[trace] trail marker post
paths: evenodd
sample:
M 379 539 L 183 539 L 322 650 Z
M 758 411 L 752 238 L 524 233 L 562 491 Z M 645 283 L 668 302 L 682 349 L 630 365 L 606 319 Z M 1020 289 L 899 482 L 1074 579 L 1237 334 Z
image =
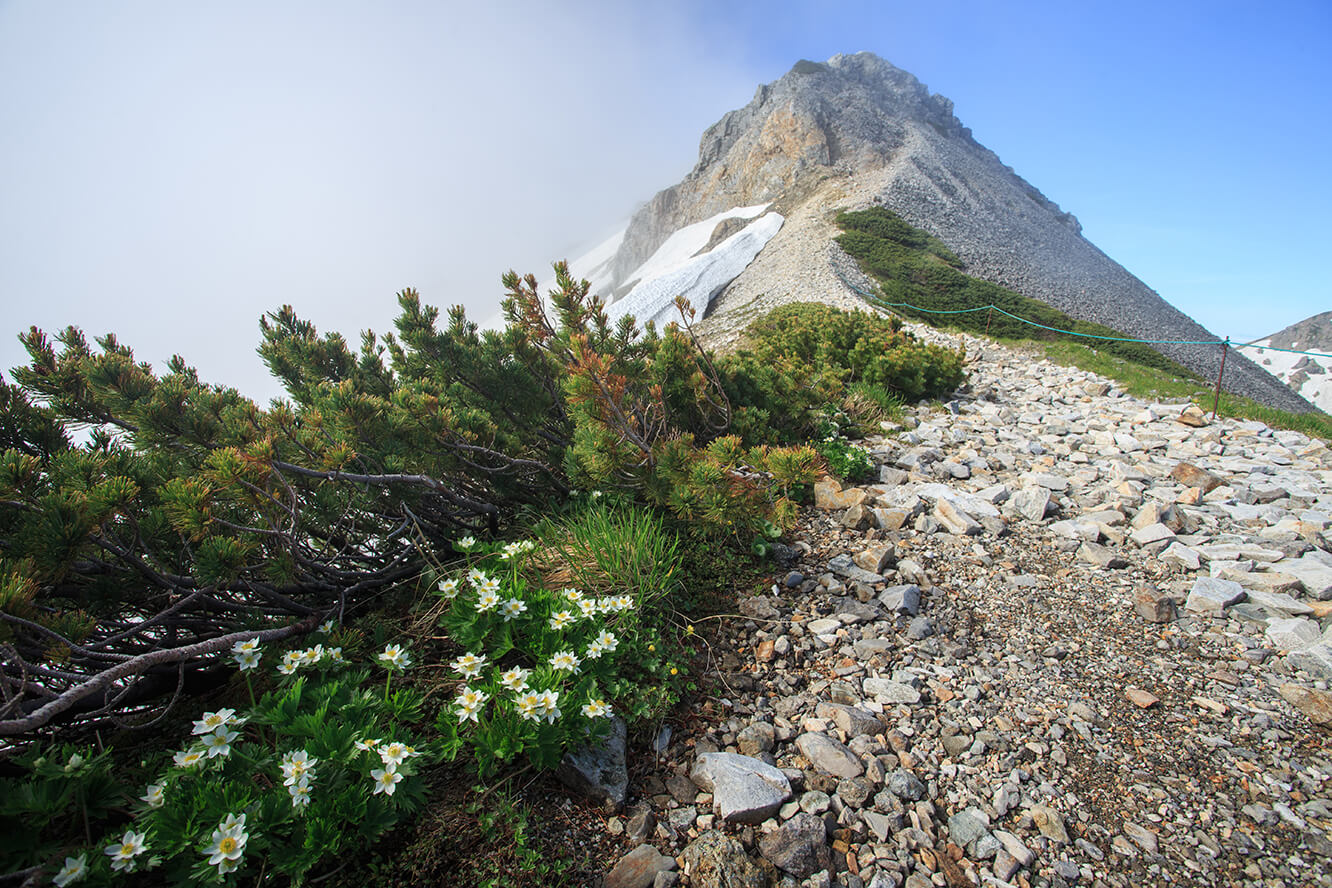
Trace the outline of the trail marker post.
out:
M 1229 336 L 1221 344 L 1222 349 L 1220 366 L 1215 390 L 1212 420 L 1215 421 L 1219 405 L 1219 398 L 1221 391 L 1222 379 L 1229 342 Z

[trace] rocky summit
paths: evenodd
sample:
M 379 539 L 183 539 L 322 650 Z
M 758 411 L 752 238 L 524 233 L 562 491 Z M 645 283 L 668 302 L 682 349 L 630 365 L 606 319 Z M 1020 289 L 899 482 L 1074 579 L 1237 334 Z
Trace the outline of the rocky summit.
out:
M 964 262 L 966 272 L 1050 304 L 1070 315 L 1147 339 L 1216 341 L 1221 339 L 1176 309 L 1082 236 L 1079 222 L 987 150 L 955 116 L 952 101 L 929 92 L 914 76 L 871 54 L 837 55 L 823 63 L 802 61 L 778 81 L 760 86 L 750 104 L 727 114 L 703 134 L 697 165 L 681 182 L 658 193 L 634 215 L 611 259 L 600 257 L 575 273 L 597 279 L 597 290 L 610 301 L 639 284 L 656 251 L 689 226 L 713 219 L 718 230 L 698 243 L 702 255 L 749 226 L 781 226 L 735 278 L 713 283 L 691 297 L 697 310 L 711 305 L 713 317 L 702 331 L 723 341 L 756 315 L 785 301 L 820 301 L 843 304 L 860 302 L 838 269 L 848 259 L 833 242 L 835 212 L 882 205 L 942 240 Z M 1225 365 L 1225 387 L 1282 409 L 1305 412 L 1311 405 L 1233 349 Z M 1207 379 L 1216 378 L 1222 351 L 1219 346 L 1159 345 L 1163 353 Z M 753 206 L 770 213 L 747 223 L 734 212 Z
M 709 638 L 710 675 L 719 692 L 685 724 L 657 739 L 656 759 L 634 769 L 625 809 L 607 822 L 624 846 L 605 886 L 832 886 L 886 888 L 949 886 L 1332 885 L 1332 625 L 1332 452 L 1324 442 L 1250 422 L 1211 420 L 1189 404 L 1144 402 L 1091 374 L 1058 367 L 983 340 L 915 328 L 917 336 L 967 347 L 971 382 L 945 405 L 915 407 L 893 433 L 863 442 L 878 466 L 875 482 L 850 487 L 825 479 L 795 532 L 786 563 Z

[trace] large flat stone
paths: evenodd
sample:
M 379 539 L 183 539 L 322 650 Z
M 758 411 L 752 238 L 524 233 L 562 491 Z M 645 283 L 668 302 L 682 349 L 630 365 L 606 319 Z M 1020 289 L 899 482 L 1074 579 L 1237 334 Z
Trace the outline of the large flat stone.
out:
M 816 770 L 845 778 L 857 777 L 863 773 L 864 769 L 858 757 L 844 744 L 824 734 L 815 732 L 806 732 L 797 738 L 796 743 L 801 752 Z
M 1185 608 L 1191 612 L 1208 615 L 1220 615 L 1226 607 L 1244 600 L 1246 592 L 1240 584 L 1232 581 L 1210 577 L 1201 577 L 1196 579 L 1186 600 Z
M 780 770 L 758 759 L 732 753 L 717 752 L 699 755 L 689 776 L 696 785 L 713 793 L 713 809 L 725 822 L 756 824 L 772 816 L 791 795 L 790 782 Z

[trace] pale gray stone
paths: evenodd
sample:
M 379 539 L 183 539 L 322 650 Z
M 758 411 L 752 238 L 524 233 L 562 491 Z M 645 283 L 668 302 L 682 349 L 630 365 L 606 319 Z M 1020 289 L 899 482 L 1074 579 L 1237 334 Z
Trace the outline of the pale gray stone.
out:
M 771 816 L 792 795 L 789 780 L 780 770 L 757 759 L 732 753 L 718 752 L 699 755 L 691 772 L 691 779 L 699 786 L 713 794 L 713 810 L 727 823 L 759 823 Z

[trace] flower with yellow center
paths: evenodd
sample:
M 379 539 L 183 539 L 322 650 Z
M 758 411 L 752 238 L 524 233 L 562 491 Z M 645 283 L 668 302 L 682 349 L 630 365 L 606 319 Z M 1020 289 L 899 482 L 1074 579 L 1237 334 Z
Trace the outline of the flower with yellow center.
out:
M 173 759 L 174 764 L 178 767 L 185 768 L 191 768 L 196 766 L 202 762 L 206 756 L 203 750 L 196 748 L 181 751 L 174 754 Z
M 573 614 L 567 610 L 563 610 L 555 613 L 551 616 L 548 622 L 549 627 L 554 630 L 560 630 L 571 624 L 574 620 Z
M 519 667 L 515 667 L 502 673 L 500 677 L 500 683 L 506 689 L 516 693 L 521 693 L 527 689 L 527 680 L 531 674 L 530 670 L 524 669 Z
M 484 613 L 492 610 L 499 605 L 500 599 L 498 592 L 492 589 L 480 591 L 476 607 L 477 612 Z
M 456 597 L 459 589 L 459 580 L 455 578 L 449 578 L 439 582 L 437 588 L 438 592 L 443 598 L 451 600 Z
M 571 651 L 567 650 L 558 652 L 551 657 L 548 664 L 556 671 L 561 671 L 576 672 L 580 661 L 579 657 Z
M 467 720 L 478 722 L 480 709 L 489 696 L 485 692 L 465 687 L 455 701 L 459 708 L 458 713 L 458 720 L 460 724 Z
M 411 665 L 411 659 L 407 650 L 400 645 L 390 644 L 378 655 L 378 659 L 384 663 L 386 668 L 393 670 L 399 670 L 404 669 Z
M 527 605 L 519 599 L 514 598 L 505 601 L 500 610 L 506 622 L 510 621 L 527 611 Z
M 86 854 L 81 854 L 76 857 L 66 857 L 64 865 L 53 878 L 53 883 L 58 888 L 62 888 L 85 877 L 87 873 Z
M 206 847 L 203 852 L 208 858 L 208 863 L 228 872 L 238 867 L 248 836 L 244 829 L 243 819 L 237 818 L 232 815 L 225 820 L 212 833 L 212 844 Z
M 111 858 L 111 869 L 118 871 L 134 872 L 136 864 L 136 858 L 148 849 L 145 840 L 146 832 L 135 833 L 131 830 L 127 830 L 120 841 L 107 845 L 103 852 Z
M 143 801 L 151 808 L 159 808 L 163 806 L 164 802 L 164 784 L 148 784 L 146 794 L 139 798 Z
M 396 789 L 396 785 L 404 778 L 397 772 L 395 767 L 390 765 L 382 769 L 371 770 L 370 775 L 376 786 L 371 795 L 382 793 L 389 795 L 393 795 Z
M 611 708 L 604 700 L 598 699 L 594 699 L 582 707 L 582 711 L 583 715 L 589 718 L 595 718 L 602 717 L 609 718 L 612 714 Z
M 471 678 L 476 677 L 487 662 L 487 657 L 483 654 L 476 654 L 469 652 L 455 659 L 451 665 L 452 669 L 457 672 L 464 678 Z

